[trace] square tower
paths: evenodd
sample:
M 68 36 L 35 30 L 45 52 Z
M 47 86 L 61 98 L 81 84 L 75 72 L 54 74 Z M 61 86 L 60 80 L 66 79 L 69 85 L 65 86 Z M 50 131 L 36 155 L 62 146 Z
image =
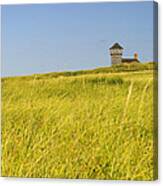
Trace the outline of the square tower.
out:
M 112 65 L 115 64 L 121 64 L 122 63 L 122 59 L 123 47 L 122 47 L 117 43 L 116 43 L 110 48 L 110 52 Z

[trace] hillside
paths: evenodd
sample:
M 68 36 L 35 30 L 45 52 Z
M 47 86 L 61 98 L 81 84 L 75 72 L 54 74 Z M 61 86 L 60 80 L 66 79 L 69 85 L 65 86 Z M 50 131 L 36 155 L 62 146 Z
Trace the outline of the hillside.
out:
M 115 65 L 108 67 L 102 67 L 90 70 L 71 71 L 61 72 L 54 72 L 43 74 L 36 74 L 28 76 L 21 76 L 22 79 L 29 79 L 33 78 L 33 76 L 37 79 L 54 78 L 63 76 L 62 77 L 76 76 L 80 75 L 95 74 L 101 74 L 121 72 L 129 72 L 140 71 L 153 70 L 157 70 L 158 66 L 158 64 L 153 62 L 149 62 L 147 63 L 141 63 L 123 64 Z M 5 77 L 7 78 L 3 78 L 2 80 L 10 78 L 16 78 L 14 77 Z
M 153 125 L 154 119 L 154 76 L 158 66 L 154 63 L 149 63 L 145 64 L 119 65 L 110 67 L 84 71 L 41 74 L 21 77 L 2 78 L 2 176 L 35 177 L 76 178 L 88 178 L 105 179 L 154 180 L 156 177 L 154 151 L 155 137 L 153 133 L 155 129 Z

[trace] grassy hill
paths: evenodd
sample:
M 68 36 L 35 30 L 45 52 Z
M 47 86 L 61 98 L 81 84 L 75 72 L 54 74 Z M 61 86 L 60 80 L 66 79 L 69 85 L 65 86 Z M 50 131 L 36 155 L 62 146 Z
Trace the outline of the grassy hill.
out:
M 144 180 L 152 180 L 156 178 L 154 146 L 154 114 L 153 110 L 154 106 L 154 75 L 158 66 L 154 63 L 146 63 L 148 64 L 117 65 L 116 66 L 84 71 L 38 74 L 30 76 L 2 78 L 2 176 L 35 177 L 77 178 L 115 179 Z

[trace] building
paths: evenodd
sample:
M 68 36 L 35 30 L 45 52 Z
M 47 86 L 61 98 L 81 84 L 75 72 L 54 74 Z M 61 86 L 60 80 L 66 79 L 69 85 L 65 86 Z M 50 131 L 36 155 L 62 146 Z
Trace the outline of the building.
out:
M 133 58 L 122 58 L 123 51 L 123 47 L 121 46 L 117 43 L 116 43 L 109 49 L 110 51 L 112 65 L 114 64 L 129 63 L 135 63 L 133 62 L 139 63 L 140 61 L 138 59 L 138 55 L 139 54 L 135 53 Z

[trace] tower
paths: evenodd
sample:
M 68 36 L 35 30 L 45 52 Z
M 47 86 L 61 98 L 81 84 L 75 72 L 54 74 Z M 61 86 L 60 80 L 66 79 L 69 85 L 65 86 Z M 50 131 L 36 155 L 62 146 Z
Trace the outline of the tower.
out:
M 122 59 L 123 47 L 122 47 L 117 43 L 116 43 L 110 48 L 110 52 L 112 65 L 115 64 L 121 64 L 122 63 Z

